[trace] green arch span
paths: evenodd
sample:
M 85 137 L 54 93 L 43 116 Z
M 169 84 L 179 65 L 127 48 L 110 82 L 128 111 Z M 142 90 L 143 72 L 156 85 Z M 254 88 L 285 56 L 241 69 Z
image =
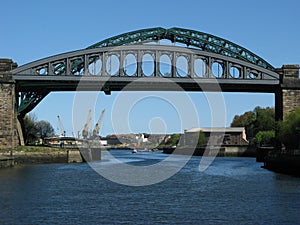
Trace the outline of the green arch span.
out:
M 181 28 L 173 28 L 167 29 L 159 27 L 155 28 L 151 28 L 133 31 L 122 34 L 109 38 L 97 43 L 90 46 L 86 49 L 105 47 L 110 47 L 123 45 L 130 44 L 136 44 L 144 42 L 159 41 L 157 40 L 167 39 L 171 41 L 180 43 L 185 44 L 189 47 L 189 46 L 197 48 L 204 51 L 211 52 L 231 57 L 245 61 L 260 66 L 260 67 L 274 71 L 276 69 L 263 59 L 250 51 L 240 46 L 222 38 L 212 35 L 198 31 Z

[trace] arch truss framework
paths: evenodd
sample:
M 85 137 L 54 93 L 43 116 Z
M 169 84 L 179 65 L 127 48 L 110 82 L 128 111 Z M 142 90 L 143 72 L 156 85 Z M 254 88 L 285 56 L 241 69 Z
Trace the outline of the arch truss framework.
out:
M 118 82 L 127 82 L 138 77 L 143 77 L 157 79 L 167 78 L 174 79 L 177 83 L 202 82 L 208 82 L 212 79 L 217 79 L 221 84 L 227 85 L 279 85 L 280 77 L 269 63 L 244 48 L 226 40 L 207 34 L 195 31 L 178 28 L 167 29 L 156 28 L 132 32 L 116 36 L 91 46 L 86 49 L 53 56 L 33 62 L 17 68 L 13 72 L 14 78 L 17 82 L 17 87 L 20 93 L 18 113 L 24 115 L 32 109 L 50 92 L 59 88 L 63 90 L 75 90 L 80 80 L 85 79 L 90 79 L 92 83 L 108 77 L 115 82 L 115 87 Z M 187 47 L 157 45 L 151 42 L 166 39 L 187 45 Z M 113 90 L 113 86 L 107 88 Z

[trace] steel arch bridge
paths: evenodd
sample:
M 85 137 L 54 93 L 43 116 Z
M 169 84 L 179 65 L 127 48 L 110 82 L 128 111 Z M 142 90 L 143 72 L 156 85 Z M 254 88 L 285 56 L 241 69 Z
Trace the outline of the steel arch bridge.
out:
M 218 84 L 222 91 L 239 92 L 243 91 L 252 92 L 275 92 L 281 83 L 281 76 L 275 72 L 275 68 L 259 56 L 242 47 L 227 40 L 208 34 L 197 31 L 178 28 L 165 29 L 160 27 L 135 31 L 115 36 L 95 44 L 85 49 L 61 54 L 49 57 L 18 67 L 12 71 L 16 86 L 19 93 L 18 114 L 22 117 L 31 110 L 51 91 L 77 91 L 80 84 L 80 90 L 88 90 L 103 91 L 108 94 L 112 91 L 119 91 L 130 85 L 130 90 L 158 90 L 163 91 L 174 90 L 174 83 L 186 91 L 215 91 Z M 163 39 L 171 41 L 171 45 L 156 44 Z

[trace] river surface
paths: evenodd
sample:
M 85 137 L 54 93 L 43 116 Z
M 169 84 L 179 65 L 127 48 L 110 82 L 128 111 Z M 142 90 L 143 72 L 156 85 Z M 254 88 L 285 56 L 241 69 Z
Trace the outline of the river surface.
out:
M 199 172 L 199 164 L 201 157 L 192 157 L 183 169 L 169 179 L 156 184 L 137 187 L 118 184 L 104 178 L 97 173 L 87 163 L 77 164 L 57 164 L 25 166 L 5 169 L 0 169 L 0 224 L 300 224 L 300 178 L 285 175 L 277 174 L 261 168 L 262 163 L 256 163 L 254 158 L 216 158 L 210 166 L 203 172 Z M 142 166 L 159 162 L 169 156 L 158 152 L 153 153 L 143 152 L 133 154 L 129 151 L 120 151 L 114 150 L 110 152 L 121 161 L 138 166 Z M 103 160 L 98 166 L 110 166 L 109 160 Z

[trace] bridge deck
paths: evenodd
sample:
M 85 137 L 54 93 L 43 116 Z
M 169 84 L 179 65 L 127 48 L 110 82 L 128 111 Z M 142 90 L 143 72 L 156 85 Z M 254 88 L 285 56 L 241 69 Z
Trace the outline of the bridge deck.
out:
M 39 76 L 15 75 L 14 78 L 17 82 L 19 92 L 20 91 L 38 91 L 42 90 L 55 91 L 74 91 L 78 90 L 83 91 L 122 91 L 120 90 L 129 91 L 210 91 L 239 92 L 274 92 L 279 85 L 279 80 L 260 80 L 258 85 L 257 80 L 237 79 L 210 79 L 200 78 L 196 79 L 188 78 L 181 78 L 143 77 L 119 77 L 87 76 Z

